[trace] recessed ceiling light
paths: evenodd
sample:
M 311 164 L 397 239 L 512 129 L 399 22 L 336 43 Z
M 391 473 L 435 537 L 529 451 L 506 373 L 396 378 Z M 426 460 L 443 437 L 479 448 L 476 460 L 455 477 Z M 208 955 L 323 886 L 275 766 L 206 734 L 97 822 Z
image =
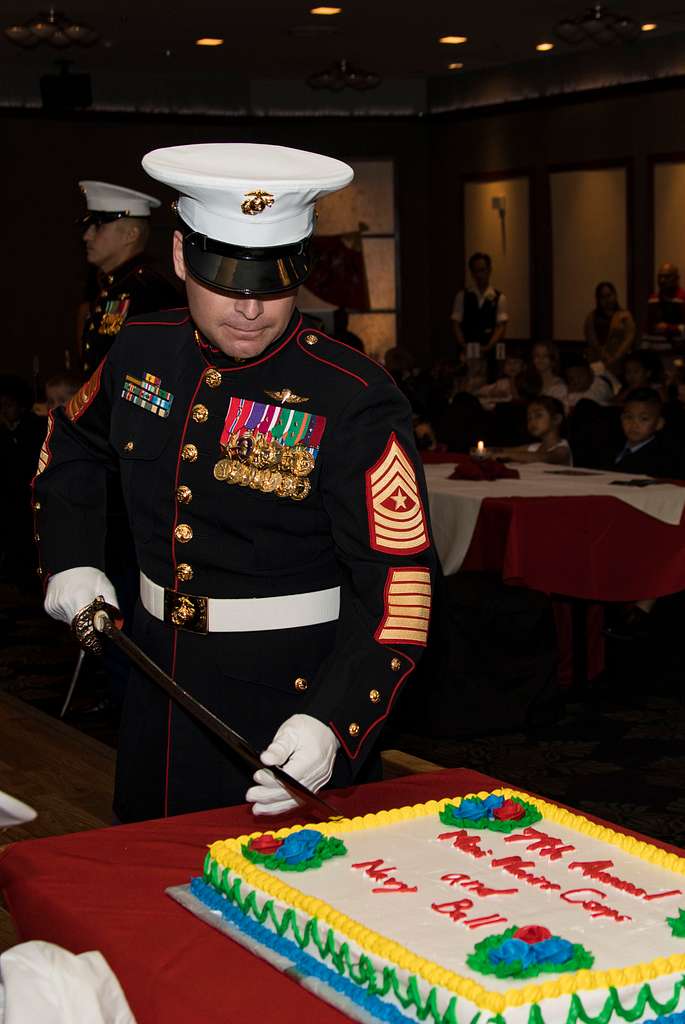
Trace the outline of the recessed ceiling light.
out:
M 455 45 L 462 44 L 467 42 L 467 37 L 463 36 L 453 35 L 446 35 L 439 38 L 439 42 L 443 44 L 450 44 Z
M 310 9 L 310 13 L 314 15 L 329 16 L 336 15 L 342 12 L 342 8 L 333 6 L 317 6 Z
M 656 23 L 645 23 L 641 25 L 641 30 L 644 32 L 649 32 L 654 30 L 658 27 Z
M 202 37 L 195 40 L 195 45 L 199 46 L 214 47 L 219 46 L 224 44 L 224 40 L 220 38 L 208 37 Z
M 554 44 L 550 42 L 542 42 L 536 45 L 536 50 L 542 52 L 546 52 L 551 50 L 554 48 Z
M 458 70 L 463 68 L 464 67 L 463 63 L 455 62 L 456 63 L 452 63 L 448 64 L 448 69 L 451 70 Z

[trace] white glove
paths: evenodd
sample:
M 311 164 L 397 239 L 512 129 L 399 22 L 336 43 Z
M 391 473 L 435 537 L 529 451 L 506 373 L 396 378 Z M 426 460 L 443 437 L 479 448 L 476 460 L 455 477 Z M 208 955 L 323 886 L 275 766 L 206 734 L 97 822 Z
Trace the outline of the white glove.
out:
M 89 566 L 80 566 L 57 573 L 48 582 L 44 604 L 44 609 L 50 617 L 71 625 L 77 613 L 90 604 L 99 596 L 103 597 L 106 603 L 119 607 L 118 599 L 112 583 L 101 570 Z
M 331 729 L 313 716 L 297 714 L 292 716 L 281 725 L 269 747 L 261 754 L 261 762 L 267 766 L 278 765 L 294 778 L 316 792 L 330 780 L 339 743 Z M 259 769 L 254 775 L 255 786 L 246 791 L 246 800 L 254 805 L 252 809 L 255 815 L 272 815 L 279 814 L 297 807 L 297 803 L 275 779 L 271 772 Z

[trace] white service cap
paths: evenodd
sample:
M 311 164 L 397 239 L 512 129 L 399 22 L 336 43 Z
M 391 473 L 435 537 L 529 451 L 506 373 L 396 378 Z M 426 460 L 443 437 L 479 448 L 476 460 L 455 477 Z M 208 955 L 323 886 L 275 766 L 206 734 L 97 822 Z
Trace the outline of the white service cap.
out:
M 184 145 L 152 151 L 143 158 L 143 167 L 150 176 L 176 189 L 180 194 L 176 209 L 187 230 L 184 235 L 184 257 L 191 274 L 201 282 L 221 291 L 248 294 L 274 294 L 292 289 L 304 281 L 312 268 L 309 241 L 314 229 L 316 200 L 350 184 L 354 170 L 335 158 L 279 146 L 241 143 Z
M 134 190 L 101 181 L 83 180 L 78 183 L 81 190 L 85 196 L 88 210 L 93 212 L 112 213 L 128 215 L 134 217 L 150 217 L 151 210 L 160 206 L 162 202 L 154 197 Z
M 150 176 L 178 190 L 181 195 L 178 205 L 178 214 L 192 230 L 217 241 L 239 246 L 266 248 L 296 243 L 311 235 L 314 225 L 314 207 L 316 200 L 349 184 L 353 177 L 353 169 L 341 161 L 322 155 L 278 146 L 243 143 L 218 143 L 181 146 L 155 150 L 143 157 L 142 166 Z

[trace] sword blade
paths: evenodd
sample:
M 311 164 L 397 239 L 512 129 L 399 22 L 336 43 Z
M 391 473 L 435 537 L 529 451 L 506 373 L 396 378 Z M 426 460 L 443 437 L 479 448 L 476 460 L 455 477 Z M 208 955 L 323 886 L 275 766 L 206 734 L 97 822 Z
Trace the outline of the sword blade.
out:
M 139 668 L 180 706 L 221 740 L 244 762 L 252 768 L 269 771 L 297 803 L 308 807 L 321 819 L 339 818 L 340 814 L 334 807 L 278 766 L 268 767 L 262 763 L 258 751 L 226 723 L 182 687 L 166 673 L 132 640 L 119 629 L 105 611 L 98 611 L 94 617 L 95 628 L 117 646 Z

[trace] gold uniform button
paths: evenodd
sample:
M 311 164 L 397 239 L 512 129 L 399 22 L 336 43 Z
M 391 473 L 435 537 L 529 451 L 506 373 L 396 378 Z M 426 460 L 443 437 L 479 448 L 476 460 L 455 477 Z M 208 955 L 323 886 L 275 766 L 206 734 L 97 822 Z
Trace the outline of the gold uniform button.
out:
M 301 692 L 305 692 L 308 688 L 308 681 L 303 677 L 297 677 L 294 683 L 295 689 Z
M 349 725 L 348 730 L 350 736 L 355 737 L 359 734 L 360 730 L 359 723 L 354 722 Z
M 187 563 L 179 563 L 176 568 L 176 578 L 181 582 L 190 582 L 193 578 L 193 569 L 191 565 Z
M 196 404 L 192 410 L 192 418 L 197 423 L 204 423 L 207 421 L 209 414 L 207 407 L 202 404 Z
M 185 485 L 180 485 L 176 491 L 176 495 L 177 501 L 181 504 L 189 504 L 192 500 L 193 495 L 191 489 Z
M 400 670 L 402 666 L 402 661 L 396 657 L 391 660 L 390 665 L 392 671 L 396 672 Z
M 318 337 L 314 334 L 309 334 L 304 337 L 304 342 L 308 345 L 313 346 L 319 341 Z
M 220 386 L 222 380 L 220 372 L 215 369 L 209 369 L 205 374 L 204 379 L 206 384 L 211 388 L 216 388 Z
M 123 450 L 127 452 L 133 451 L 135 446 L 133 441 L 129 440 L 130 441 L 126 441 L 123 445 Z
M 184 523 L 180 523 L 175 527 L 174 533 L 177 540 L 181 543 L 187 543 L 193 538 L 193 531 L 190 525 Z
M 381 698 L 380 692 L 376 689 L 372 689 L 369 694 L 369 698 L 371 702 L 375 704 L 379 702 Z
M 182 449 L 181 457 L 184 461 L 195 462 L 198 457 L 198 449 L 196 445 L 192 444 L 185 444 Z

